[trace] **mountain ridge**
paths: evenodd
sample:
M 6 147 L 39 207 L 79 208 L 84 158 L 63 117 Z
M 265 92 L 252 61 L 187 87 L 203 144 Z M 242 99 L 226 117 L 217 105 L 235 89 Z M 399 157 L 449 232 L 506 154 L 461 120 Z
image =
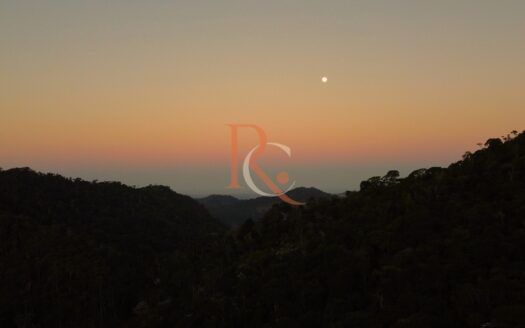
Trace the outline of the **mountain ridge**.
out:
M 275 204 L 281 202 L 280 198 L 276 197 L 267 197 L 261 196 L 248 199 L 241 199 L 228 195 L 209 195 L 211 196 L 195 199 L 207 208 L 211 215 L 215 217 L 228 226 L 236 226 L 240 225 L 249 219 L 256 220 L 260 219 L 266 211 L 270 209 Z M 305 202 L 312 198 L 327 197 L 333 196 L 314 187 L 298 187 L 289 191 L 287 194 L 291 198 L 301 202 Z
M 360 327 L 513 328 L 525 325 L 525 134 L 514 133 L 506 137 L 489 139 L 483 148 L 444 168 L 438 167 L 416 170 L 403 179 L 396 170 L 362 181 L 360 191 L 349 191 L 342 197 L 314 197 L 304 206 L 292 206 L 283 202 L 276 203 L 258 220 L 247 220 L 236 229 L 227 229 L 211 217 L 203 206 L 162 186 L 135 189 L 116 183 L 96 183 L 36 173 L 26 169 L 0 171 L 0 282 L 0 327 L 281 327 Z

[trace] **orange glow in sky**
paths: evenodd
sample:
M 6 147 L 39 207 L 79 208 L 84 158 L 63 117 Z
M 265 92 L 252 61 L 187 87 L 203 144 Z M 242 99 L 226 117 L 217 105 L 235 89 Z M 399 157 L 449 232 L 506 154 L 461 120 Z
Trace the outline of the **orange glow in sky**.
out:
M 293 148 L 293 166 L 297 168 L 299 185 L 320 184 L 321 188 L 334 192 L 353 188 L 370 173 L 382 174 L 396 165 L 414 169 L 420 166 L 446 165 L 488 138 L 525 128 L 525 40 L 525 4 L 521 1 L 421 1 L 246 1 L 153 1 L 149 2 L 105 1 L 7 1 L 0 6 L 0 167 L 26 166 L 89 178 L 100 176 L 136 184 L 158 183 L 169 184 L 181 192 L 202 193 L 220 190 L 228 179 L 230 123 L 257 124 L 265 129 L 270 140 L 283 143 Z M 329 167 L 348 168 L 330 173 L 340 176 L 323 180 Z M 247 132 L 245 150 L 253 137 Z M 212 172 L 222 172 L 220 178 L 212 179 Z M 368 167 L 368 172 L 350 169 Z

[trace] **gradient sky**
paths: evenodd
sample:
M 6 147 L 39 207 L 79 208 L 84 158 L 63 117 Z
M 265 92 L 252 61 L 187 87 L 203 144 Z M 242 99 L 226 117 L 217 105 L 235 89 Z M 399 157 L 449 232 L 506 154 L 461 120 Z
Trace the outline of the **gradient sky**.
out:
M 418 167 L 445 166 L 490 137 L 525 129 L 525 1 L 446 1 L 349 1 L 243 1 L 33 0 L 0 0 L 0 168 L 29 166 L 35 169 L 99 180 L 118 180 L 137 186 L 153 183 L 170 185 L 174 190 L 194 195 L 228 192 L 230 137 L 228 123 L 254 123 L 266 129 L 269 139 L 292 147 L 292 160 L 278 157 L 269 163 L 273 170 L 282 164 L 298 185 L 315 186 L 333 193 L 357 188 L 360 180 L 398 168 L 405 174 Z M 252 131 L 243 131 L 243 153 L 257 142 Z M 321 84 L 321 77 L 327 75 L 329 83 Z

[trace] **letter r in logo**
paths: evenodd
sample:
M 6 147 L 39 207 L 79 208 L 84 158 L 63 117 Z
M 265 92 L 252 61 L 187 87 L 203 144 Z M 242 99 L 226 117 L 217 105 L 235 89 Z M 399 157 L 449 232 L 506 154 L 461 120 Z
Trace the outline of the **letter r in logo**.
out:
M 240 189 L 238 177 L 238 165 L 239 161 L 238 154 L 238 128 L 252 128 L 257 132 L 259 139 L 259 145 L 255 146 L 248 154 L 244 160 L 243 167 L 243 176 L 248 186 L 256 193 L 262 196 L 271 197 L 279 196 L 285 202 L 294 205 L 304 205 L 305 203 L 298 202 L 285 195 L 294 186 L 295 182 L 284 192 L 276 185 L 257 164 L 257 159 L 264 153 L 267 144 L 277 147 L 285 152 L 291 158 L 291 150 L 288 146 L 277 143 L 271 143 L 267 142 L 267 137 L 265 131 L 258 126 L 250 124 L 227 124 L 231 129 L 231 178 L 230 183 L 226 188 L 233 189 Z M 253 170 L 256 174 L 274 194 L 264 192 L 256 186 L 249 171 Z M 279 182 L 286 182 L 288 179 L 288 174 L 282 171 L 277 178 Z

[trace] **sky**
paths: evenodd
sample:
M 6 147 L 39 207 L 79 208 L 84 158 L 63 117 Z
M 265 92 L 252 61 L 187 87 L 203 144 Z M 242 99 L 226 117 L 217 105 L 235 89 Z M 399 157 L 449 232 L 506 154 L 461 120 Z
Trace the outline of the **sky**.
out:
M 0 168 L 24 167 L 92 180 L 117 180 L 132 185 L 164 184 L 179 192 L 197 196 L 213 193 L 253 194 L 246 186 L 240 190 L 225 189 L 230 180 L 231 132 L 227 124 L 254 124 L 264 129 L 270 141 L 290 146 L 292 158 L 275 150 L 265 160 L 265 170 L 274 174 L 285 168 L 297 186 L 314 186 L 333 193 L 357 189 L 360 181 L 396 168 L 404 175 L 417 168 L 448 165 L 468 150 L 476 150 L 478 142 L 525 128 L 525 2 L 516 0 L 347 1 L 264 1 L 70 0 L 0 0 Z M 240 130 L 240 160 L 259 142 L 254 131 L 247 129 Z

